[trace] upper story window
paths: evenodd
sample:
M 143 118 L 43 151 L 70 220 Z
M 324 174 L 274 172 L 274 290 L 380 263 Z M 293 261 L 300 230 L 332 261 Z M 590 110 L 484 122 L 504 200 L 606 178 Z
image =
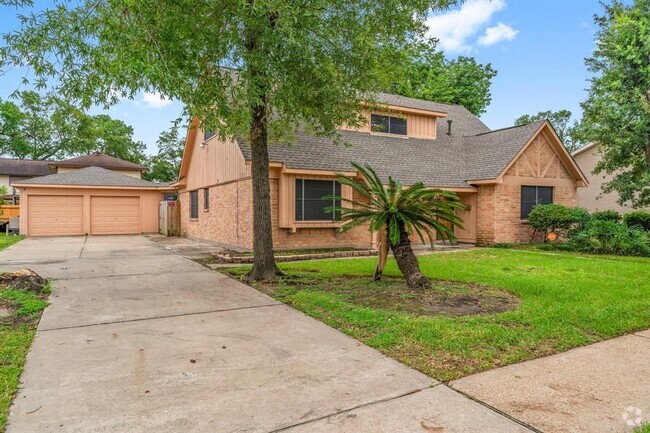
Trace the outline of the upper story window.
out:
M 189 192 L 190 206 L 189 205 L 190 215 L 190 219 L 198 219 L 199 214 L 198 209 L 198 192 L 199 191 L 195 190 Z
M 215 131 L 213 130 L 211 131 L 204 131 L 204 141 L 207 140 L 215 135 Z
M 372 114 L 371 117 L 371 131 L 376 132 L 403 135 L 407 135 L 407 122 L 406 118 L 395 117 L 391 116 Z
M 341 183 L 331 180 L 318 180 L 296 179 L 295 188 L 295 221 L 333 221 L 335 216 L 334 213 L 326 213 L 325 208 L 332 206 L 340 206 L 340 200 L 324 199 L 324 196 L 341 196 Z
M 523 220 L 527 219 L 530 212 L 537 204 L 553 204 L 553 187 L 533 186 L 521 186 L 521 219 Z

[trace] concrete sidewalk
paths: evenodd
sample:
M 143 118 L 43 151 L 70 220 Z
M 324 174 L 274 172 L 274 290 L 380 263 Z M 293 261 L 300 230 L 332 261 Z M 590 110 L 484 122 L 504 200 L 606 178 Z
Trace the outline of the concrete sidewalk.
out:
M 29 238 L 0 253 L 0 271 L 28 267 L 54 281 L 50 307 L 45 311 L 23 374 L 21 387 L 11 411 L 7 433 L 68 432 L 422 432 L 529 432 L 525 427 L 309 317 L 235 281 L 203 267 L 136 235 L 107 237 Z
M 628 433 L 632 431 L 632 425 L 650 421 L 650 330 L 586 346 L 555 355 L 505 367 L 461 379 L 451 383 L 452 387 L 484 402 L 546 433 L 566 432 L 579 433 L 609 432 L 614 433 Z

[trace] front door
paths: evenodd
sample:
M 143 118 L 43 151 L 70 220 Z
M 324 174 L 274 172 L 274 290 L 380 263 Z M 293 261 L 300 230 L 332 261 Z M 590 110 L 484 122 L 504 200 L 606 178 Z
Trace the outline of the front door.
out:
M 466 206 L 466 209 L 462 211 L 457 211 L 457 213 L 463 220 L 463 229 L 456 227 L 455 232 L 458 242 L 471 243 L 476 243 L 476 216 L 477 194 L 473 193 L 459 193 L 460 202 Z

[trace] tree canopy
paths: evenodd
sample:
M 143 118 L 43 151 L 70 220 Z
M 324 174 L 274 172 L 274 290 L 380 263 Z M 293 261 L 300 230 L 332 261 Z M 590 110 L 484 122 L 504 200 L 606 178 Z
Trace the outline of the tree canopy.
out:
M 98 151 L 119 158 L 141 164 L 145 162 L 145 143 L 133 140 L 133 128 L 121 121 L 104 114 L 92 116 L 60 97 L 51 93 L 42 95 L 34 91 L 23 91 L 16 94 L 18 102 L 0 100 L 0 154 L 22 159 L 26 158 L 39 160 L 50 159 L 62 159 Z
M 580 137 L 587 142 L 598 142 L 601 146 L 603 155 L 594 172 L 613 174 L 612 180 L 603 186 L 604 192 L 618 191 L 621 204 L 628 203 L 638 208 L 650 204 L 650 0 L 635 0 L 629 3 L 616 0 L 603 4 L 605 13 L 594 18 L 599 30 L 596 35 L 596 48 L 592 56 L 586 60 L 587 67 L 593 74 L 587 100 L 582 103 L 583 118 L 580 128 Z
M 361 112 L 362 103 L 376 103 L 376 93 L 395 81 L 396 70 L 404 50 L 416 41 L 423 41 L 427 28 L 424 22 L 432 10 L 457 3 L 453 0 L 314 0 L 307 2 L 290 2 L 283 0 L 224 0 L 217 2 L 179 2 L 175 0 L 141 1 L 118 0 L 109 2 L 85 0 L 74 2 L 59 0 L 54 8 L 25 15 L 19 32 L 5 35 L 5 46 L 0 47 L 0 69 L 17 65 L 30 67 L 37 77 L 36 86 L 45 86 L 52 77 L 60 93 L 87 106 L 116 103 L 119 97 L 133 98 L 139 91 L 156 92 L 167 98 L 182 101 L 189 114 L 223 138 L 239 134 L 249 137 L 253 188 L 254 264 L 249 279 L 272 279 L 277 271 L 273 257 L 268 150 L 269 138 L 278 142 L 290 142 L 295 131 L 301 128 L 312 134 L 338 138 L 337 129 L 342 123 L 357 127 L 366 121 Z M 3 0 L 15 3 L 25 0 Z
M 157 154 L 151 157 L 148 162 L 149 170 L 144 173 L 144 178 L 154 181 L 163 182 L 168 182 L 177 180 L 183 153 L 185 141 L 180 132 L 180 127 L 181 119 L 177 119 L 172 125 L 170 129 L 161 133 L 157 141 L 158 150 Z
M 387 88 L 387 91 L 405 96 L 429 100 L 438 102 L 462 105 L 475 115 L 479 115 L 485 112 L 491 101 L 491 94 L 490 89 L 492 80 L 497 74 L 490 64 L 479 64 L 474 58 L 462 56 L 448 61 L 443 52 L 435 51 L 435 46 L 430 43 L 417 43 L 403 52 L 403 59 L 399 64 L 398 69 L 400 73 L 399 79 Z
M 564 109 L 556 111 L 551 111 L 551 110 L 539 112 L 534 115 L 522 115 L 515 120 L 515 125 L 523 125 L 541 120 L 549 120 L 555 129 L 558 135 L 563 142 L 568 151 L 572 152 L 583 146 L 582 143 L 578 140 L 577 135 L 578 121 L 570 122 L 572 115 L 571 111 Z

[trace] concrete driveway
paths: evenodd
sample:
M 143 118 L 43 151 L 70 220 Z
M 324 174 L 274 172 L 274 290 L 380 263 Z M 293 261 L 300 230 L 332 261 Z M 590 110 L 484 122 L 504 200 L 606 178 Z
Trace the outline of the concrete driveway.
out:
M 0 253 L 0 270 L 30 268 L 54 281 L 50 307 L 44 312 L 9 419 L 8 433 L 67 432 L 444 432 L 529 432 L 525 427 L 350 338 L 242 284 L 199 265 L 138 236 L 29 238 Z

